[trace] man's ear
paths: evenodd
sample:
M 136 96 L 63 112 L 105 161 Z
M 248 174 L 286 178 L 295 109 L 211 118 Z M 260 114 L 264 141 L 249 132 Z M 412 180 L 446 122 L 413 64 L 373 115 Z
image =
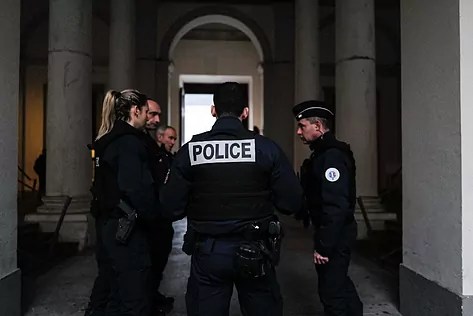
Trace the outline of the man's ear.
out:
M 217 116 L 217 112 L 214 104 L 213 106 L 212 104 L 211 108 L 211 112 L 212 116 L 216 118 Z
M 249 107 L 245 107 L 243 110 L 242 114 L 240 116 L 241 120 L 243 120 L 247 118 L 248 118 L 249 114 Z

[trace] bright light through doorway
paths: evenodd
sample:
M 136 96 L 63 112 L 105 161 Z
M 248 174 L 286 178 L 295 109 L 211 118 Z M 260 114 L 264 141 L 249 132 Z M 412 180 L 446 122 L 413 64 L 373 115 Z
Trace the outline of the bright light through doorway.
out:
M 213 94 L 185 94 L 184 99 L 183 115 L 184 119 L 184 127 L 182 140 L 184 144 L 191 140 L 192 136 L 210 130 L 215 122 L 215 118 L 211 114 L 211 106 L 213 103 Z

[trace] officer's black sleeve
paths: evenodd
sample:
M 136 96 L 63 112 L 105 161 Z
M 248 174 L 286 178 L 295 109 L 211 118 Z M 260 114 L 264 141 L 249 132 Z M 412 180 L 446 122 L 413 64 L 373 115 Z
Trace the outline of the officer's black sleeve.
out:
M 303 197 L 303 191 L 291 165 L 289 164 L 288 160 L 282 150 L 275 144 L 275 151 L 273 167 L 271 177 L 271 188 L 274 205 L 280 212 L 287 215 L 299 212 L 302 207 Z
M 321 186 L 321 212 L 320 216 L 321 224 L 320 228 L 315 232 L 315 250 L 323 256 L 330 257 L 331 252 L 338 241 L 343 227 L 346 223 L 346 221 L 351 212 L 349 199 L 350 199 L 350 177 L 345 154 L 337 149 L 330 149 L 325 154 L 325 159 L 323 172 L 320 176 Z
M 131 135 L 122 137 L 120 141 L 117 163 L 118 170 L 117 179 L 122 198 L 134 208 L 136 209 L 138 216 L 146 220 L 155 218 L 157 215 L 157 197 L 154 190 L 154 182 L 146 157 L 147 157 L 143 143 L 136 137 Z
M 190 162 L 187 143 L 178 152 L 173 162 L 167 182 L 163 187 L 160 193 L 160 197 L 163 209 L 163 216 L 175 220 L 179 220 L 186 216 L 186 210 L 189 194 L 191 188 L 190 173 Z

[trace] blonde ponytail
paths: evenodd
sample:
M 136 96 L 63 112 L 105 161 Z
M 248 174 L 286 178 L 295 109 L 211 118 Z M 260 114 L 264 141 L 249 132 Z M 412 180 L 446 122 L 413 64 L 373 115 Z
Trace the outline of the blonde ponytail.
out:
M 106 94 L 103 102 L 102 113 L 102 117 L 101 124 L 96 140 L 100 139 L 103 136 L 111 131 L 114 125 L 116 119 L 115 106 L 116 100 L 120 95 L 120 93 L 114 90 L 109 90 Z

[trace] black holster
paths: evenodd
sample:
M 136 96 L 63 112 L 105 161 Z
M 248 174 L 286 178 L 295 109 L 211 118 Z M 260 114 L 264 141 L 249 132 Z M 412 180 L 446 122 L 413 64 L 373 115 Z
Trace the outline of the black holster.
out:
M 262 249 L 262 241 L 246 241 L 241 243 L 236 253 L 236 266 L 237 270 L 243 277 L 248 278 L 258 278 L 262 277 L 266 275 L 267 271 L 270 267 Z
M 123 244 L 127 244 L 129 238 L 132 232 L 135 225 L 136 225 L 137 215 L 136 211 L 133 209 L 126 203 L 122 199 L 117 207 L 125 213 L 125 216 L 119 218 L 117 230 L 116 235 L 116 240 Z
M 237 269 L 243 276 L 253 278 L 258 278 L 266 275 L 266 271 L 279 263 L 282 238 L 283 234 L 281 225 L 278 219 L 276 218 L 264 223 L 256 222 L 249 224 L 244 233 L 245 241 L 241 244 L 236 253 L 236 257 Z

